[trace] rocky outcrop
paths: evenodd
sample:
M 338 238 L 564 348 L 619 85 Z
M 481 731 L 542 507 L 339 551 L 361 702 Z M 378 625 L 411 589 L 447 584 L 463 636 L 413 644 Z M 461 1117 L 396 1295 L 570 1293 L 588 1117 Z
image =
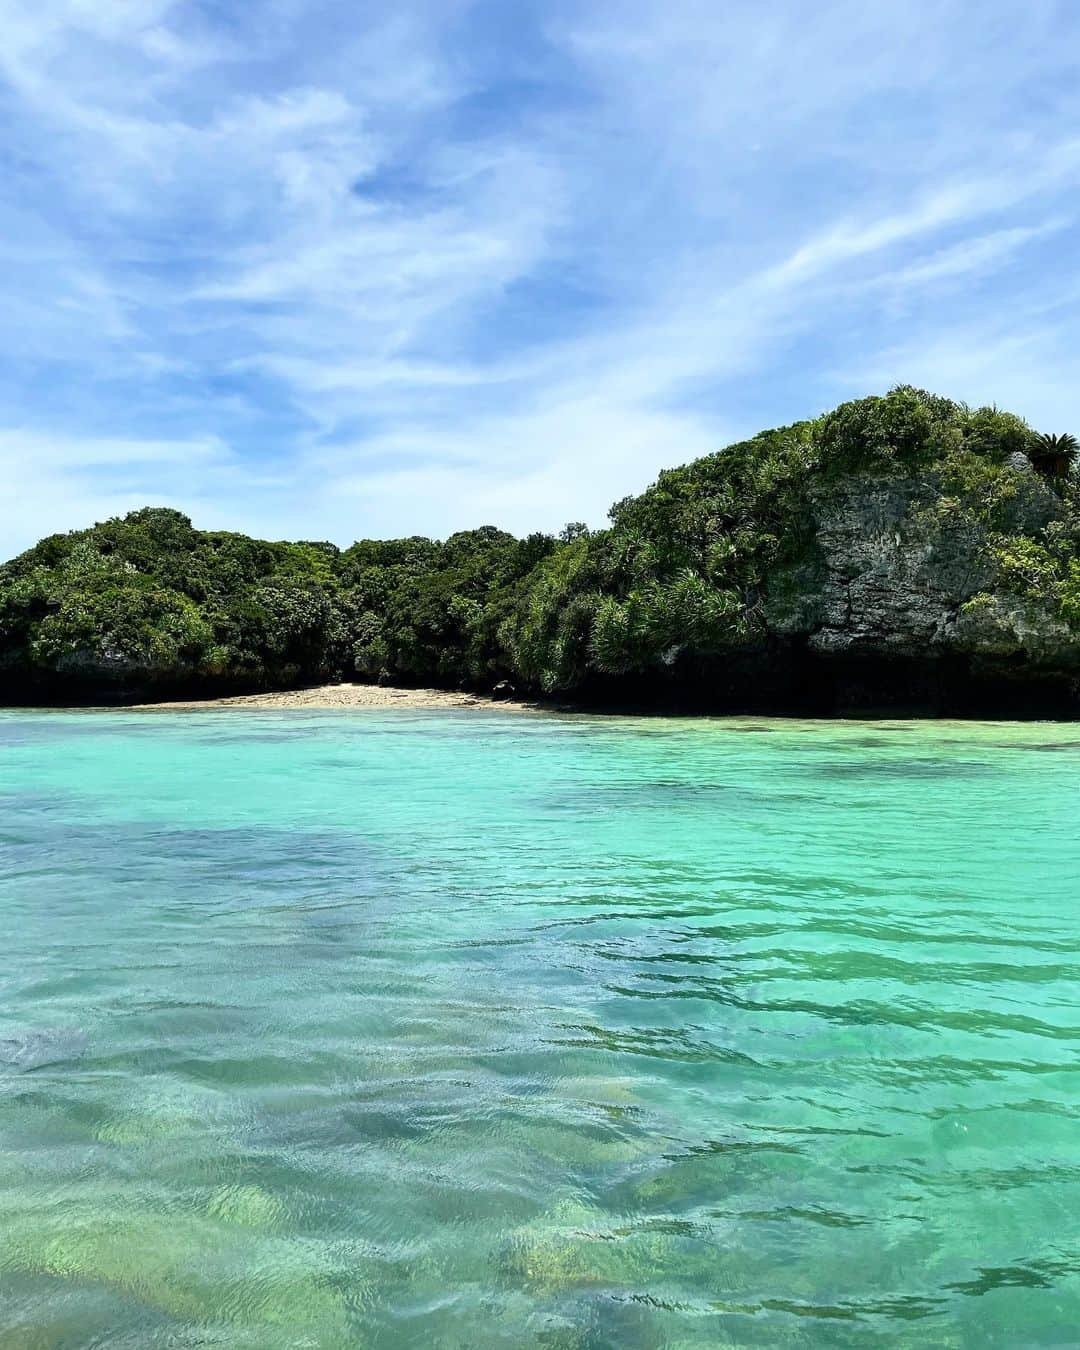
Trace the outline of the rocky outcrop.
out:
M 934 509 L 937 497 L 933 484 L 907 479 L 877 481 L 856 478 L 818 502 L 816 540 L 824 564 L 818 624 L 809 636 L 812 649 L 833 655 L 851 650 L 912 654 L 951 644 L 960 607 L 989 582 L 990 570 L 984 555 L 982 532 L 968 520 L 944 523 Z
M 987 667 L 1021 658 L 1045 669 L 1071 672 L 1080 668 L 1080 649 L 1068 626 L 1045 605 L 1036 605 L 994 592 L 995 568 L 988 527 L 945 497 L 937 474 L 918 477 L 852 476 L 814 494 L 813 542 L 808 560 L 776 577 L 763 611 L 768 630 L 784 637 L 804 637 L 810 650 L 828 658 L 893 656 L 923 661 L 965 654 Z M 1009 508 L 1016 527 L 1033 533 L 1061 514 L 1061 499 L 1018 458 L 1016 494 Z
M 954 650 L 970 655 L 975 670 L 1011 672 L 1021 671 L 1031 675 L 1057 675 L 1073 681 L 1080 690 L 1080 642 L 1069 626 L 1046 605 L 992 592 L 982 592 L 964 606 L 957 617 L 952 636 Z

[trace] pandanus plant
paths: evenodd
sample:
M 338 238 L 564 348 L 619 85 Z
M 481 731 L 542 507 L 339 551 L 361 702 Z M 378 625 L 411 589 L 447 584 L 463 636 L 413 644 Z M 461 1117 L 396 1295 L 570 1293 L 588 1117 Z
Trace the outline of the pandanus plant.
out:
M 1068 433 L 1062 434 L 1045 434 L 1035 437 L 1029 450 L 1029 457 L 1033 465 L 1038 471 L 1051 478 L 1066 478 L 1070 473 L 1080 446 L 1076 437 Z

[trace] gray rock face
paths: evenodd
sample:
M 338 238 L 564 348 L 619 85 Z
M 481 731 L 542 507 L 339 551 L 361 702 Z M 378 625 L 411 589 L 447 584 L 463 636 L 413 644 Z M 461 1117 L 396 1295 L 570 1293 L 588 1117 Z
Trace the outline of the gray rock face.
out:
M 175 678 L 186 673 L 191 668 L 187 662 L 156 661 L 149 656 L 136 658 L 110 647 L 84 648 L 62 654 L 53 664 L 57 674 L 77 677 L 105 685 L 135 680 L 147 681 Z
M 1015 471 L 1029 475 L 1034 476 L 1035 470 L 1028 455 L 1020 451 L 1015 451 L 1007 457 L 1006 462 L 1007 466 Z
M 990 581 L 989 566 L 982 556 L 983 536 L 967 522 L 943 522 L 932 510 L 936 497 L 933 485 L 910 480 L 858 480 L 850 480 L 817 504 L 817 541 L 825 562 L 821 624 L 810 636 L 811 647 L 821 652 L 836 653 L 853 649 L 914 654 L 931 647 L 950 643 L 961 606 Z
M 1063 673 L 1080 679 L 1080 643 L 1064 621 L 1044 606 L 1037 606 L 1012 596 L 984 592 L 959 614 L 955 631 L 956 647 L 973 656 L 977 667 L 993 668 L 998 665 L 1019 663 L 1033 672 Z
M 143 674 L 147 664 L 139 662 L 120 652 L 106 648 L 97 649 L 81 648 L 74 651 L 62 654 L 55 662 L 55 670 L 61 674 L 71 674 L 108 679 L 119 679 L 126 676 Z
M 970 513 L 944 496 L 935 474 L 919 478 L 852 476 L 822 490 L 814 497 L 815 559 L 775 579 L 764 607 L 766 627 L 775 634 L 804 637 L 810 650 L 821 655 L 932 660 L 955 654 L 987 666 L 1018 661 L 1045 670 L 1080 671 L 1080 650 L 1067 625 L 1047 608 L 995 593 L 995 566 L 986 529 Z M 1061 514 L 1061 502 L 1021 454 L 1024 466 L 1016 466 L 1016 492 L 1007 507 L 1010 527 L 1033 533 Z

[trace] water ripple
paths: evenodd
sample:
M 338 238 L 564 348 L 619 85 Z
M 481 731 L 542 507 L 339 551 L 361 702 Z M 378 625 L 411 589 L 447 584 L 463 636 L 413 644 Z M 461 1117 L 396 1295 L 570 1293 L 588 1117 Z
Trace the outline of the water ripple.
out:
M 355 714 L 0 714 L 0 893 L 8 955 L 0 974 L 0 1345 L 52 1347 L 401 1347 L 680 1350 L 720 1347 L 1074 1345 L 1080 1318 L 1080 930 L 1074 890 L 1080 871 L 1080 740 L 1065 726 L 542 718 L 391 711 Z

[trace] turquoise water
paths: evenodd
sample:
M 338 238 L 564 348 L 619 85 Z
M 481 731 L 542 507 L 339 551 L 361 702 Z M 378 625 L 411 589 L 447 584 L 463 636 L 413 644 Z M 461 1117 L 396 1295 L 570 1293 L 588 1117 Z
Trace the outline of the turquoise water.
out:
M 1080 1336 L 1080 726 L 603 719 L 391 711 L 0 714 L 0 925 L 0 1346 L 13 1347 L 538 1347 L 899 1346 L 1076 1345 Z

